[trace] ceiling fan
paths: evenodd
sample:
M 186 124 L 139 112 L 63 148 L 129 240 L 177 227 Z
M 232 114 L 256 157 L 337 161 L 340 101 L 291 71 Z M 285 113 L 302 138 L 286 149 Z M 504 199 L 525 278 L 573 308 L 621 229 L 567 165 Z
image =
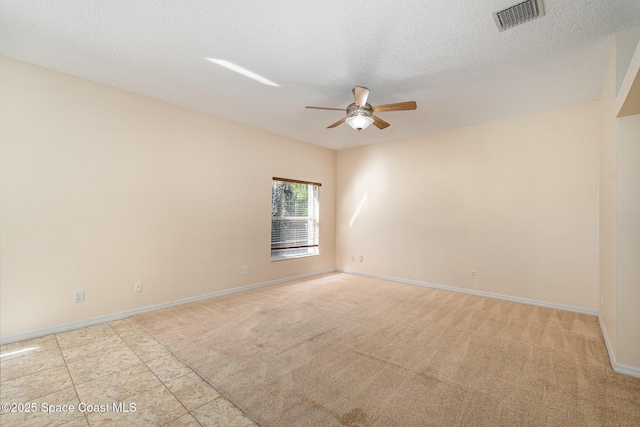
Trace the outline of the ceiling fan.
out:
M 334 128 L 345 122 L 354 129 L 360 130 L 364 129 L 373 124 L 380 129 L 386 128 L 391 125 L 373 114 L 373 113 L 380 112 L 415 110 L 417 107 L 416 101 L 412 101 L 376 106 L 372 106 L 366 102 L 369 95 L 368 88 L 356 86 L 352 91 L 355 97 L 355 102 L 349 105 L 346 109 L 308 106 L 305 108 L 312 109 L 346 111 L 346 117 L 331 125 L 327 128 Z

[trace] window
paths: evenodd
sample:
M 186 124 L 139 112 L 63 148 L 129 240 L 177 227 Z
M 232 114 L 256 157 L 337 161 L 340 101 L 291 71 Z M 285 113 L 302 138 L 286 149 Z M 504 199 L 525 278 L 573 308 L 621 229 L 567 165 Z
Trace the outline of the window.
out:
M 278 260 L 315 255 L 319 255 L 319 188 L 322 184 L 274 177 L 272 183 L 272 216 L 271 239 L 271 260 Z

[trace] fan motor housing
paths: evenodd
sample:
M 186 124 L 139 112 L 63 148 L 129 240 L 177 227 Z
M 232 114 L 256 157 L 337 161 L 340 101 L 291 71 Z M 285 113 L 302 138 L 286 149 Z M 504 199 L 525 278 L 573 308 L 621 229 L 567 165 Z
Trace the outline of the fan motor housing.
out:
M 366 103 L 364 107 L 361 107 L 357 106 L 354 102 L 347 107 L 347 117 L 357 116 L 357 115 L 370 117 L 372 114 L 372 107 L 370 104 Z

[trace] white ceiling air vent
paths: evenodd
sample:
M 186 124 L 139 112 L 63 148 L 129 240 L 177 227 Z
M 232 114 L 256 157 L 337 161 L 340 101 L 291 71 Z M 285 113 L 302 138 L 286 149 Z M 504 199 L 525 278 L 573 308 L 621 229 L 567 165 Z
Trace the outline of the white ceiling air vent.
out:
M 493 13 L 494 20 L 500 32 L 544 15 L 544 8 L 542 0 L 525 0 Z

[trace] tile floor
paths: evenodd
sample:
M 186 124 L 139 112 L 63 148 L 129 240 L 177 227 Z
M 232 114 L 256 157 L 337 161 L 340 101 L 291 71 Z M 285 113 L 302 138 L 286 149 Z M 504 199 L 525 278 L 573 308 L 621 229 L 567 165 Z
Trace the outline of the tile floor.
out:
M 206 426 L 257 426 L 237 408 L 130 319 L 125 319 L 48 336 L 0 346 L 0 402 L 4 403 L 0 416 L 0 425 L 4 427 L 17 426 L 163 426 L 169 427 Z M 4 407 L 9 403 L 9 413 Z

